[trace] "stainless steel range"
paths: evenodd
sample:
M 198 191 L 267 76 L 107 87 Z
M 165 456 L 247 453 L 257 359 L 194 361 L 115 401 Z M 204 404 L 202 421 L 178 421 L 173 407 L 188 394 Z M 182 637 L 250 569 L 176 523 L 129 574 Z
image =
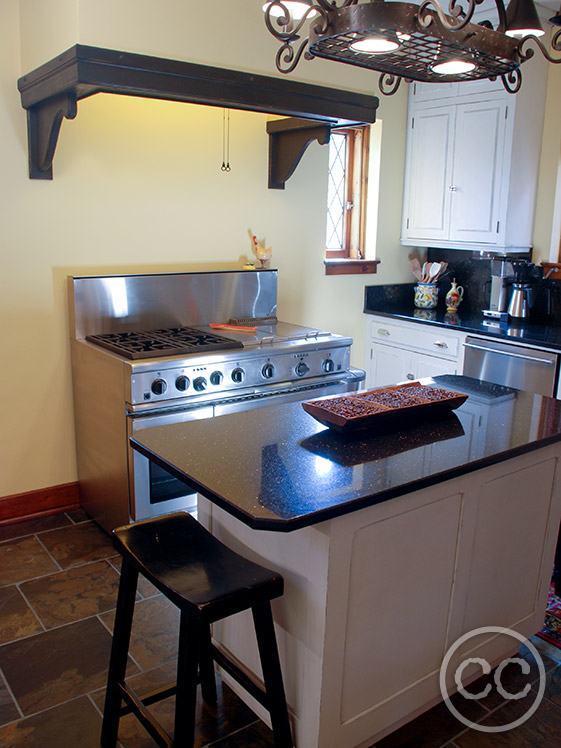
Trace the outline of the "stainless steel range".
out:
M 180 509 L 195 510 L 197 495 L 163 469 L 142 458 L 129 447 L 129 438 L 140 429 L 199 418 L 215 417 L 241 410 L 355 390 L 364 379 L 364 371 L 349 367 L 352 339 L 324 331 L 277 321 L 277 271 L 239 271 L 228 272 L 82 277 L 69 277 L 72 361 L 78 473 L 82 506 L 107 531 L 125 523 Z

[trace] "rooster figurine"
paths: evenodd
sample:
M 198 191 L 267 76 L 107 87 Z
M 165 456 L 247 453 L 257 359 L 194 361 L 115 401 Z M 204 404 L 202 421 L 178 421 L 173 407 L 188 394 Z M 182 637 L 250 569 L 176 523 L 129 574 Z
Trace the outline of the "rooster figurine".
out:
M 264 269 L 267 261 L 271 258 L 272 254 L 272 247 L 265 247 L 264 244 L 260 244 L 257 239 L 255 235 L 249 230 L 249 234 L 252 240 L 254 251 L 257 258 L 261 264 L 261 269 Z

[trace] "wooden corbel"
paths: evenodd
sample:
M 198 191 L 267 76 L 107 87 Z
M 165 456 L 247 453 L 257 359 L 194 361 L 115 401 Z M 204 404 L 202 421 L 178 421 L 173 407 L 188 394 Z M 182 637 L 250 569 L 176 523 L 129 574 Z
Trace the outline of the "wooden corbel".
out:
M 269 177 L 268 188 L 273 189 L 284 189 L 286 181 L 292 176 L 304 153 L 310 144 L 315 141 L 322 145 L 328 144 L 330 140 L 331 127 L 327 124 L 320 124 L 316 121 L 290 117 L 284 119 L 272 120 L 267 123 L 267 131 L 269 135 Z
M 34 179 L 53 179 L 52 163 L 63 118 L 74 119 L 77 113 L 77 98 L 75 93 L 71 92 L 62 94 L 46 100 L 27 110 L 29 165 L 29 178 Z

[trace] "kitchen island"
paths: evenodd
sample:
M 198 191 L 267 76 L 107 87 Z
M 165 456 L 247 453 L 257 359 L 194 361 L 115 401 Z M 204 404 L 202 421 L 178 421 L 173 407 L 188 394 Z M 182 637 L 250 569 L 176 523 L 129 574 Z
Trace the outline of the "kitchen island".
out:
M 296 403 L 141 431 L 131 442 L 136 449 L 200 491 L 199 519 L 228 546 L 280 571 L 286 579 L 285 594 L 273 607 L 296 748 L 365 748 L 442 699 L 438 676 L 445 653 L 462 634 L 484 626 L 508 627 L 528 638 L 542 627 L 561 511 L 561 496 L 558 465 L 561 454 L 561 402 L 463 377 L 436 377 L 435 385 L 468 394 L 468 400 L 457 410 L 438 420 L 412 424 L 393 433 L 345 435 L 333 433 L 317 422 Z M 214 637 L 256 680 L 261 676 L 249 621 L 243 614 L 214 627 Z M 513 651 L 513 638 L 486 633 L 469 642 L 469 655 L 497 664 Z M 474 666 L 464 671 L 464 683 L 482 673 Z M 457 666 L 468 653 L 467 643 L 452 660 Z M 244 698 L 265 719 L 267 715 L 245 694 Z M 451 685 L 455 668 L 449 668 Z

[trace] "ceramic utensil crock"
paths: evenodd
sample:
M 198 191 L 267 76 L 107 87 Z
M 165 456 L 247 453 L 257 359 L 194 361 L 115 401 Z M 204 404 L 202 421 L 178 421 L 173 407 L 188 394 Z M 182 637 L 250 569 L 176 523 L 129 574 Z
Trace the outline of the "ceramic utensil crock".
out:
M 416 307 L 428 309 L 436 308 L 438 299 L 438 287 L 436 283 L 418 283 L 415 287 L 414 303 Z

